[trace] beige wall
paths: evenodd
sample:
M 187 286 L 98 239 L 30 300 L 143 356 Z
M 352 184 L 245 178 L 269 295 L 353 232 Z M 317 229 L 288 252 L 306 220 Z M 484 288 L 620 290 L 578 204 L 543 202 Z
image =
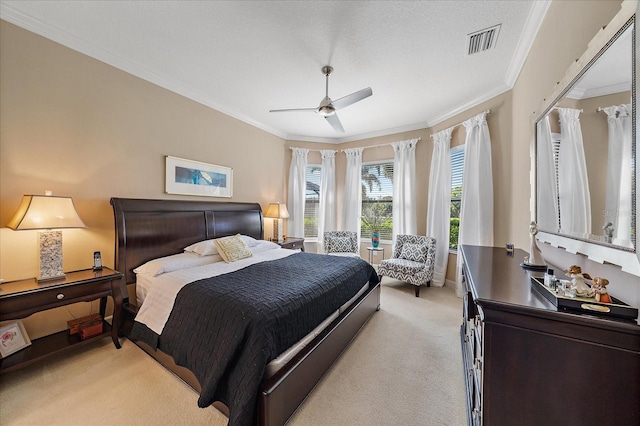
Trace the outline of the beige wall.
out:
M 78 212 L 89 228 L 63 231 L 64 249 L 64 271 L 92 267 L 92 251 L 101 250 L 105 266 L 114 266 L 114 237 L 113 214 L 108 200 L 112 197 L 207 199 L 212 198 L 168 195 L 164 194 L 164 156 L 169 155 L 231 167 L 234 173 L 233 201 L 257 201 L 265 208 L 269 202 L 286 199 L 285 184 L 285 141 L 268 133 L 10 24 L 0 20 L 0 224 L 5 225 L 16 210 L 23 194 L 43 194 L 45 190 L 52 190 L 54 194 L 73 196 Z M 33 231 L 16 231 L 0 228 L 0 276 L 4 281 L 37 276 L 37 233 Z M 82 315 L 90 309 L 85 303 L 33 316 L 25 320 L 28 334 L 32 337 L 63 329 L 71 315 Z M 266 231 L 271 230 L 271 221 L 267 221 Z

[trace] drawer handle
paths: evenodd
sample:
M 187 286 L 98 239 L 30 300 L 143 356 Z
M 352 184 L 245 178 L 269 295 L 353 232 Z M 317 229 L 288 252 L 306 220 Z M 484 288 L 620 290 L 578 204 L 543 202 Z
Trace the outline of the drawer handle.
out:
M 611 311 L 609 307 L 599 305 L 583 303 L 582 306 L 581 304 L 582 309 L 595 311 L 607 313 Z
M 65 295 L 61 293 L 56 296 L 56 297 L 58 300 L 62 300 L 65 296 Z

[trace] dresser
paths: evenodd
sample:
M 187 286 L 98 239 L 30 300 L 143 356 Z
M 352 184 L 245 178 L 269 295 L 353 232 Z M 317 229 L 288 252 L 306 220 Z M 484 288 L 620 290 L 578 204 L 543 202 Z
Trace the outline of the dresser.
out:
M 635 322 L 620 321 L 590 315 L 560 312 L 531 285 L 531 276 L 542 276 L 541 272 L 526 271 L 519 266 L 528 253 L 517 249 L 511 256 L 502 248 L 462 246 L 463 268 L 465 279 L 463 317 L 461 336 L 469 425 L 640 425 L 640 326 Z

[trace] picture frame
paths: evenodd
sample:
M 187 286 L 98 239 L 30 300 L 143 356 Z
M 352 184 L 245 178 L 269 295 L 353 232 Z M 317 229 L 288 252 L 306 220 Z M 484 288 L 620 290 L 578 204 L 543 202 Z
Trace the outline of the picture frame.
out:
M 233 193 L 233 169 L 228 167 L 221 166 L 190 160 L 170 156 L 166 156 L 165 191 L 168 194 L 193 195 L 199 196 L 222 197 L 231 198 Z
M 0 328 L 0 357 L 4 358 L 31 345 L 31 342 L 21 321 L 15 321 Z

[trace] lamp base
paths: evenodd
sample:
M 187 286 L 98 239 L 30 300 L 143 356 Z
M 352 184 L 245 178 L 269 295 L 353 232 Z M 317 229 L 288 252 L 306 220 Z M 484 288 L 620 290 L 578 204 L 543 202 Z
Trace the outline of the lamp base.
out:
M 277 242 L 279 243 L 283 241 L 283 232 L 282 219 L 274 218 L 273 221 L 273 241 Z
M 62 231 L 45 231 L 38 233 L 39 237 L 39 275 L 36 281 L 46 281 L 58 279 L 65 277 L 62 267 Z

